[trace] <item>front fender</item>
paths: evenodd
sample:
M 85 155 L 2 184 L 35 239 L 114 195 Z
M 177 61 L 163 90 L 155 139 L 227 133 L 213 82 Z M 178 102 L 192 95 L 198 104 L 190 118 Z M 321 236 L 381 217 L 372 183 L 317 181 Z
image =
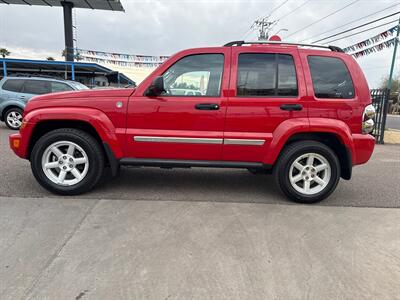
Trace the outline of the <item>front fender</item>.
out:
M 42 108 L 30 111 L 24 116 L 24 123 L 26 123 L 20 131 L 21 137 L 21 147 L 25 148 L 20 150 L 27 156 L 27 150 L 32 133 L 36 125 L 42 122 L 49 121 L 82 121 L 87 123 L 94 128 L 102 140 L 108 144 L 113 152 L 115 157 L 119 158 L 123 157 L 123 151 L 117 136 L 117 132 L 115 127 L 105 113 L 99 110 L 91 108 L 61 107 L 57 108 Z

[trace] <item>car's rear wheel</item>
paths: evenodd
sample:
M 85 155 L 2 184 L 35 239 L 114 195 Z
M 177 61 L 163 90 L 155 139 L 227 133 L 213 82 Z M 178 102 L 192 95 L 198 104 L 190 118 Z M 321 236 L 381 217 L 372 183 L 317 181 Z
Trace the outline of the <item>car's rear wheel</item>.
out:
M 22 109 L 15 107 L 14 107 L 7 110 L 4 115 L 4 119 L 7 126 L 9 128 L 13 130 L 19 130 L 20 126 L 21 128 L 22 123 L 23 115 L 22 117 L 23 112 Z
M 55 130 L 48 133 L 39 139 L 32 150 L 31 159 L 31 166 L 34 176 L 41 185 L 50 191 L 58 194 L 67 195 L 74 195 L 84 193 L 92 189 L 99 182 L 104 170 L 104 155 L 103 150 L 97 141 L 89 134 L 83 131 L 75 129 L 64 128 Z
M 314 203 L 322 200 L 328 197 L 335 189 L 340 178 L 340 165 L 336 154 L 328 147 L 322 143 L 311 141 L 302 141 L 291 144 L 284 149 L 275 168 L 275 174 L 278 185 L 284 194 L 294 201 L 302 203 Z

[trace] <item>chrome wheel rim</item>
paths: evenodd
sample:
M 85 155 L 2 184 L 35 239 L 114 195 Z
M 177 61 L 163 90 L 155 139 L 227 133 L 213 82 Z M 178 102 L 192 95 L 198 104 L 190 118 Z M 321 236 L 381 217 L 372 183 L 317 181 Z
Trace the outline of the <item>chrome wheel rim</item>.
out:
M 89 160 L 85 151 L 78 145 L 69 141 L 61 141 L 51 144 L 44 152 L 42 158 L 42 169 L 47 178 L 57 185 L 68 186 L 76 185 L 84 179 L 88 172 L 89 166 Z
M 17 128 L 21 127 L 22 123 L 22 114 L 17 111 L 12 111 L 8 113 L 6 117 L 7 123 L 13 128 Z
M 292 187 L 297 191 L 302 194 L 307 195 L 313 195 L 318 193 L 325 189 L 330 181 L 331 177 L 331 166 L 327 159 L 321 155 L 316 153 L 308 153 L 300 156 L 292 162 L 289 172 L 289 180 Z

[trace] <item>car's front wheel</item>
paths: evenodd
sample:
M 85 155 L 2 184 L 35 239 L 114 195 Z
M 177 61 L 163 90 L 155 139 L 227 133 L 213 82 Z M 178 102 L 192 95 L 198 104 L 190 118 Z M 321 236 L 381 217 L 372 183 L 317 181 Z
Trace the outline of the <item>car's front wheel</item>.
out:
M 4 119 L 7 126 L 9 128 L 13 130 L 19 130 L 22 124 L 23 114 L 23 110 L 17 107 L 14 107 L 7 110 L 4 115 L 5 116 Z
M 319 142 L 309 141 L 302 141 L 291 144 L 284 149 L 275 168 L 275 174 L 278 185 L 282 192 L 292 200 L 301 203 L 312 203 L 320 201 L 329 196 L 335 189 L 340 178 L 340 166 L 339 161 L 335 153 L 327 146 Z
M 46 134 L 38 140 L 33 149 L 31 155 L 31 166 L 34 176 L 41 185 L 50 191 L 58 194 L 67 195 L 74 195 L 83 193 L 92 189 L 98 182 L 103 174 L 104 166 L 104 155 L 103 150 L 98 142 L 89 134 L 81 130 L 66 128 L 52 131 Z

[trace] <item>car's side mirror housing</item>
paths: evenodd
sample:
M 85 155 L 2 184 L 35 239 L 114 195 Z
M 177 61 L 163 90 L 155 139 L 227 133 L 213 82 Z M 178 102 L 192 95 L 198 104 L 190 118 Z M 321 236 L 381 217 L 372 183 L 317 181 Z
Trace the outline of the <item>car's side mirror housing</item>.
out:
M 152 83 L 149 87 L 146 92 L 146 96 L 154 97 L 157 96 L 161 95 L 165 90 L 164 85 L 164 81 L 162 76 L 158 76 L 156 77 L 155 77 Z

